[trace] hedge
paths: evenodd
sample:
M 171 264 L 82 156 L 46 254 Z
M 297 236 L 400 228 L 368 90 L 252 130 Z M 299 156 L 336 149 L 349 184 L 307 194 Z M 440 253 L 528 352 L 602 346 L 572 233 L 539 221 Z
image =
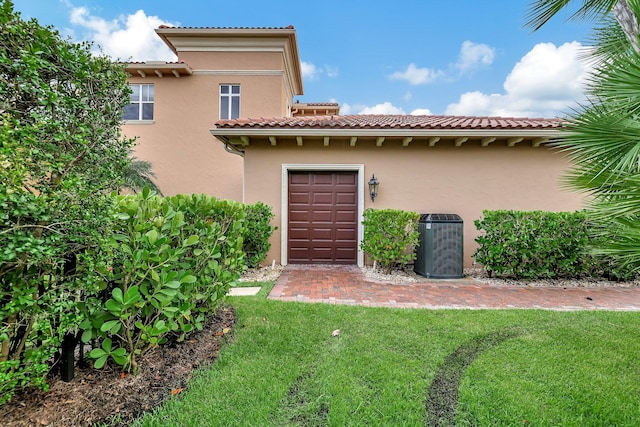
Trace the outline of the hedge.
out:
M 597 244 L 596 238 L 592 236 L 588 215 L 585 211 L 573 212 L 555 212 L 499 210 L 483 212 L 483 218 L 475 221 L 476 228 L 484 234 L 475 239 L 479 246 L 473 256 L 478 263 L 482 264 L 489 275 L 504 276 L 519 278 L 556 278 L 605 277 L 618 280 L 628 278 L 633 274 L 620 268 L 612 257 L 597 257 L 592 254 L 590 248 Z
M 374 209 L 367 209 L 364 213 L 364 235 L 361 245 L 361 249 L 374 261 L 379 263 L 384 272 L 390 273 L 395 266 L 399 264 L 403 267 L 415 259 L 414 247 L 418 244 L 418 221 L 419 217 L 418 213 L 399 210 L 387 209 L 378 210 Z

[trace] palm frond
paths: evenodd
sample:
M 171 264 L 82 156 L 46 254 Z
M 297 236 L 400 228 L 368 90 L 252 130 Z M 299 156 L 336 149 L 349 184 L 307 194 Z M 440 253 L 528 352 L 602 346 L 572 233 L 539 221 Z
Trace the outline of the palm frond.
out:
M 123 175 L 124 183 L 123 187 L 136 192 L 141 191 L 145 186 L 159 195 L 163 194 L 153 180 L 156 176 L 152 169 L 152 165 L 150 162 L 138 159 L 132 156 L 128 165 L 125 169 Z
M 561 11 L 567 11 L 570 6 L 576 4 L 571 0 L 537 0 L 532 2 L 525 16 L 526 21 L 525 26 L 537 31 Z M 581 20 L 600 19 L 612 10 L 618 0 L 582 0 L 582 5 L 575 10 L 569 16 L 568 20 Z

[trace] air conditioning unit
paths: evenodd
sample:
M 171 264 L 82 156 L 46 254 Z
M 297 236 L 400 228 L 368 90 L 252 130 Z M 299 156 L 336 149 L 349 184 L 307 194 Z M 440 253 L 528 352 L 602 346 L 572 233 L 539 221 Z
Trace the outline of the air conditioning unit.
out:
M 464 277 L 463 268 L 463 222 L 460 216 L 456 214 L 444 214 L 430 213 L 421 215 L 418 226 L 419 232 L 419 243 L 416 249 L 416 259 L 414 265 L 414 271 L 418 274 L 428 278 L 441 279 L 452 279 Z

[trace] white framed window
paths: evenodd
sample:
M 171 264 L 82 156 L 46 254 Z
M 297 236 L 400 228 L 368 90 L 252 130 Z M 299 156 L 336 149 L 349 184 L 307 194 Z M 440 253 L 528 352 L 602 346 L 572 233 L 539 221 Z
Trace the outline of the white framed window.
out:
M 240 85 L 234 84 L 224 84 L 220 86 L 220 119 L 235 119 L 240 117 Z
M 152 121 L 154 118 L 154 84 L 130 84 L 132 91 L 129 104 L 123 109 L 122 120 Z

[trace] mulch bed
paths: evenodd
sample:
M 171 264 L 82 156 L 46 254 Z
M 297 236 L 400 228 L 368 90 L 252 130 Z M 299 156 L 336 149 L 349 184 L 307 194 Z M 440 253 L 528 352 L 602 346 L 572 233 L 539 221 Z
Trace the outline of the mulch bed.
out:
M 103 423 L 115 426 L 125 426 L 144 413 L 151 410 L 173 395 L 181 393 L 187 386 L 192 370 L 215 360 L 218 356 L 220 347 L 230 336 L 235 320 L 235 311 L 229 307 L 220 307 L 202 330 L 191 334 L 182 342 L 171 342 L 148 353 L 141 362 L 139 372 L 135 375 L 123 375 L 115 365 L 101 370 L 76 368 L 74 379 L 68 383 L 54 379 L 50 380 L 50 391 L 26 390 L 19 393 L 8 403 L 0 407 L 0 418 L 3 426 L 90 426 L 96 423 Z

